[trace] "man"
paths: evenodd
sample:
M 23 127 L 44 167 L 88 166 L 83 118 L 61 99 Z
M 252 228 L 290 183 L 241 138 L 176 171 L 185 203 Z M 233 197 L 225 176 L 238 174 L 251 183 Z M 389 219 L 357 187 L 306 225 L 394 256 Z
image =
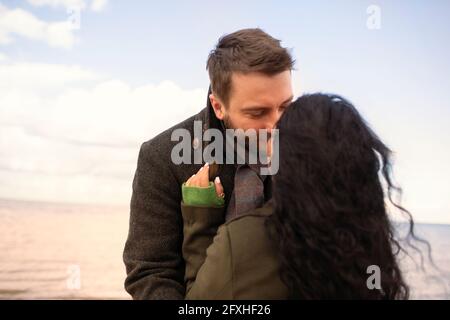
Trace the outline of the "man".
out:
M 244 29 L 222 37 L 208 58 L 207 65 L 211 84 L 206 107 L 199 113 L 142 144 L 139 154 L 130 207 L 130 221 L 128 238 L 125 247 L 123 257 L 127 273 L 125 288 L 134 299 L 184 299 L 185 293 L 184 273 L 185 267 L 181 250 L 183 238 L 183 224 L 180 206 L 181 200 L 181 184 L 200 168 L 203 164 L 189 164 L 175 165 L 171 160 L 171 150 L 178 143 L 171 140 L 171 134 L 176 129 L 187 129 L 193 137 L 194 121 L 202 121 L 202 131 L 214 128 L 222 131 L 226 128 L 243 129 L 273 129 L 284 110 L 292 100 L 291 72 L 294 62 L 288 51 L 280 46 L 280 42 L 259 29 Z M 237 181 L 241 189 L 253 190 L 253 184 L 260 180 L 251 180 L 255 173 L 246 166 L 236 166 L 232 164 L 222 164 L 218 174 L 224 189 L 228 220 L 244 210 L 235 194 L 240 192 L 234 190 Z M 271 179 L 264 179 L 263 185 L 265 202 L 270 196 L 269 184 Z M 192 145 L 193 150 L 199 147 L 199 141 L 194 139 Z

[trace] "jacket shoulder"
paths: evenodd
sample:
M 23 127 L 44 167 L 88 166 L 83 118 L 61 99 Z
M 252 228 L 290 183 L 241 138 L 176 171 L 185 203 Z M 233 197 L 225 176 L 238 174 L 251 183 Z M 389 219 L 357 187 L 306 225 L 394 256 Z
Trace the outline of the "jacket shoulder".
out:
M 242 238 L 244 237 L 248 239 L 251 237 L 259 237 L 264 231 L 264 227 L 267 216 L 259 214 L 248 214 L 248 215 L 234 219 L 229 221 L 225 224 L 228 231 L 234 238 Z
M 233 294 L 236 299 L 286 299 L 288 295 L 287 287 L 282 283 L 279 272 L 279 266 L 276 245 L 270 237 L 266 227 L 267 215 L 247 215 L 227 225 L 227 229 L 230 243 L 230 258 L 232 262 L 233 274 Z

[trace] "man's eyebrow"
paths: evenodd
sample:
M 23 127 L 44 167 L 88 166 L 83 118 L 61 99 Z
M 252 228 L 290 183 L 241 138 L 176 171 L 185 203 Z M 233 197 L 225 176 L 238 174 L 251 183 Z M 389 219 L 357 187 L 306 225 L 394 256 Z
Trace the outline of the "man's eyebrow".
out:
M 270 109 L 270 107 L 260 105 L 262 106 L 252 106 L 244 108 L 243 111 L 247 112 L 262 111 L 267 110 L 265 109 Z M 294 97 L 292 95 L 291 97 L 284 101 L 281 105 L 285 105 L 285 104 L 290 102 L 292 101 Z
M 294 97 L 293 94 L 292 96 L 283 102 L 282 105 L 283 105 L 292 101 Z
M 246 112 L 247 112 L 250 111 L 248 112 L 257 111 L 263 111 L 267 109 L 270 109 L 270 107 L 266 106 L 252 106 L 248 107 L 242 110 Z

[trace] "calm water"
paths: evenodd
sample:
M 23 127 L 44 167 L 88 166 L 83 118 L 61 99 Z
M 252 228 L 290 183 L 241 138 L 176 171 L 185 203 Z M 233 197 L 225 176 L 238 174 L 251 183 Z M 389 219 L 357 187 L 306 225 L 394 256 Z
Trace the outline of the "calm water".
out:
M 0 299 L 130 299 L 123 287 L 125 271 L 121 256 L 128 230 L 128 207 L 121 207 L 66 205 L 0 200 Z M 423 272 L 408 260 L 403 261 L 404 271 L 412 289 L 412 297 L 418 299 L 450 299 L 450 225 L 418 225 L 419 233 L 432 243 L 434 260 L 441 271 L 434 270 L 429 267 Z

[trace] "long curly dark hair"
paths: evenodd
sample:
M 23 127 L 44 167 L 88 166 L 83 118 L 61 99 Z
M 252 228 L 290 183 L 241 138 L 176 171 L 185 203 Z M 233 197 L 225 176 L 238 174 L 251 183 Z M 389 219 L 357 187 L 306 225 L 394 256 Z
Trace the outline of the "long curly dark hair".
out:
M 274 213 L 267 219 L 266 224 L 277 245 L 280 262 L 280 277 L 289 289 L 292 298 L 309 299 L 409 299 L 409 289 L 403 278 L 397 259 L 398 252 L 404 251 L 387 213 L 387 201 L 405 214 L 409 224 L 408 237 L 427 243 L 415 236 L 413 219 L 408 211 L 393 201 L 393 194 L 402 191 L 393 184 L 391 173 L 391 151 L 370 128 L 352 104 L 340 96 L 325 94 L 313 94 L 300 97 L 285 112 L 278 123 L 279 135 L 279 171 L 273 178 Z M 380 271 L 381 289 L 369 289 L 367 285 L 369 275 L 367 267 L 377 265 Z

